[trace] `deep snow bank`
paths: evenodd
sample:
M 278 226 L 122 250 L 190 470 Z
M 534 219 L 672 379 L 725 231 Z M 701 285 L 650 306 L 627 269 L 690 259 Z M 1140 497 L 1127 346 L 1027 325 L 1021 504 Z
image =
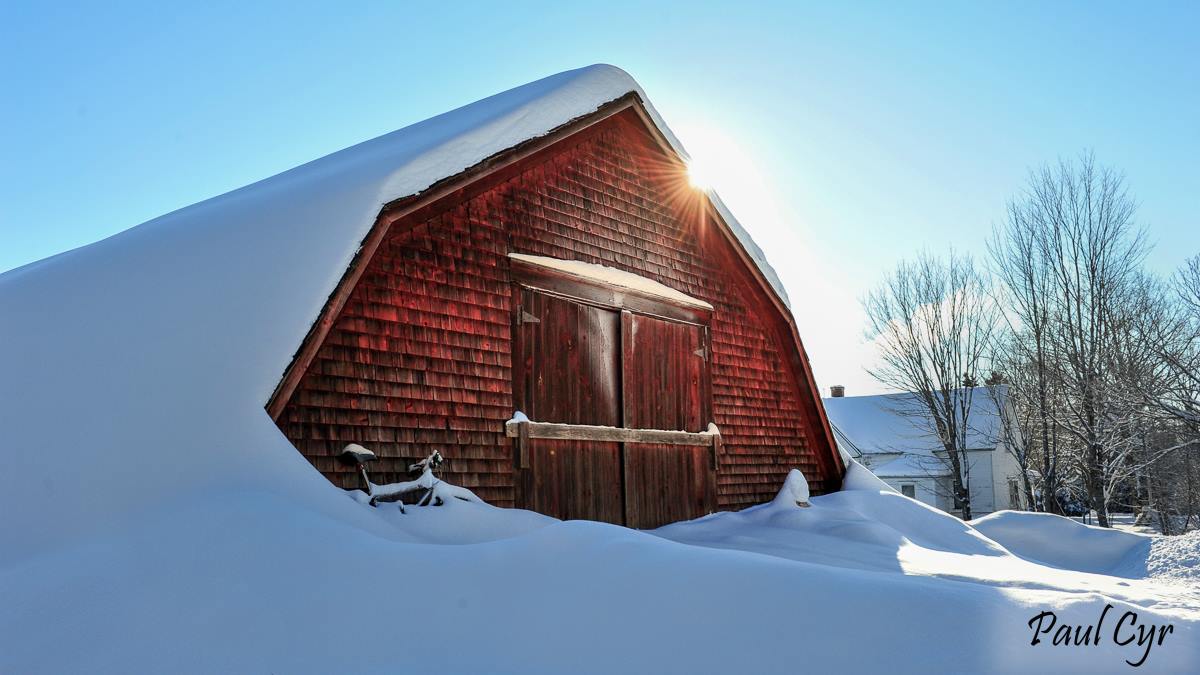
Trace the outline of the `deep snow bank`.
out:
M 1085 525 L 1071 519 L 1051 514 L 1008 511 L 1002 511 L 971 521 L 972 526 L 1013 553 L 1027 559 L 1065 569 L 1135 578 L 1146 577 L 1145 563 L 1150 551 L 1152 538 L 1144 535 Z
M 1200 581 L 1200 530 L 1194 530 L 1183 535 L 1167 537 L 1154 537 L 1146 563 L 1146 570 L 1149 577 L 1178 580 L 1195 584 Z
M 900 495 L 856 462 L 850 460 L 843 491 L 811 499 L 811 508 L 797 508 L 787 485 L 775 501 L 738 512 L 714 514 L 701 519 L 668 525 L 653 531 L 657 536 L 694 545 L 752 551 L 793 560 L 866 569 L 901 571 L 900 552 L 905 546 L 975 556 L 1005 556 L 1006 551 L 955 517 Z
M 1119 672 L 1134 652 L 1107 641 L 1084 651 L 1030 647 L 1027 621 L 1045 609 L 1074 624 L 1092 622 L 1105 604 L 1138 612 L 1141 622 L 1175 622 L 1175 634 L 1148 661 L 1157 671 L 1186 672 L 1200 660 L 1195 620 L 1182 611 L 1163 614 L 1133 582 L 1125 582 L 1125 597 L 1102 595 L 1122 589 L 1039 578 L 1039 570 L 1056 571 L 1019 560 L 963 524 L 858 476 L 851 483 L 868 488 L 812 498 L 810 508 L 795 506 L 795 484 L 779 500 L 739 513 L 721 513 L 647 533 L 584 521 L 561 522 L 540 515 L 454 500 L 449 507 L 371 508 L 324 483 L 319 488 L 360 516 L 348 521 L 281 494 L 243 487 L 214 489 L 163 502 L 59 548 L 0 568 L 0 672 L 394 672 L 412 665 L 439 672 L 794 672 L 800 667 L 822 672 Z M 981 560 L 1009 566 L 1010 575 L 1034 584 L 1029 590 L 971 574 Z

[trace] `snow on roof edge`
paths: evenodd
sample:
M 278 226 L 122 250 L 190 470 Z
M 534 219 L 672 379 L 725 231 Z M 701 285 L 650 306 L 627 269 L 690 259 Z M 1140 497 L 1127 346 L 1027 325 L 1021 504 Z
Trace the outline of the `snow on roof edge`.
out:
M 541 131 L 496 148 L 468 163 L 462 163 L 456 168 L 441 167 L 432 174 L 418 170 L 430 167 L 429 153 L 396 167 L 392 179 L 381 190 L 377 199 L 379 208 L 398 200 L 415 196 L 442 181 L 457 176 L 489 158 L 524 142 L 548 135 L 560 127 L 596 111 L 605 105 L 629 93 L 635 93 L 651 120 L 674 151 L 685 161 L 690 160 L 690 155 L 659 113 L 636 80 L 621 68 L 607 64 L 595 64 L 574 70 L 562 72 L 491 96 L 330 153 L 278 173 L 203 200 L 179 208 L 91 243 L 63 251 L 0 273 L 0 282 L 97 244 L 120 236 L 131 230 L 151 226 L 163 220 L 181 215 L 214 201 L 231 197 L 327 162 L 393 136 L 411 131 L 447 116 L 542 83 L 568 76 L 592 73 L 605 73 L 615 80 L 626 80 L 627 87 L 604 100 L 596 101 L 592 107 Z M 761 248 L 724 203 L 716 191 L 709 189 L 706 194 L 739 243 L 758 267 L 785 307 L 791 310 L 791 302 L 783 283 Z M 416 176 L 417 180 L 405 180 Z
M 901 453 L 917 455 L 927 455 L 941 448 L 921 403 L 914 394 L 906 392 L 822 398 L 822 402 L 831 423 L 860 451 L 867 454 L 884 454 Z M 966 442 L 971 450 L 995 449 L 1003 440 L 1001 406 L 1007 406 L 1007 385 L 983 385 L 972 388 L 961 388 L 954 390 L 957 397 L 968 391 L 973 402 Z
M 716 191 L 707 189 L 706 194 L 721 217 L 729 227 L 750 258 L 755 262 L 772 288 L 790 312 L 791 308 L 790 299 L 782 282 L 774 268 L 766 259 L 766 255 L 725 204 Z M 690 160 L 690 156 L 679 139 L 674 134 L 635 80 L 634 85 L 643 105 L 652 121 L 677 154 L 686 161 Z
M 540 267 L 552 269 L 580 278 L 602 283 L 676 302 L 687 306 L 713 310 L 712 304 L 649 278 L 612 267 L 580 261 L 517 253 L 508 253 L 509 258 Z

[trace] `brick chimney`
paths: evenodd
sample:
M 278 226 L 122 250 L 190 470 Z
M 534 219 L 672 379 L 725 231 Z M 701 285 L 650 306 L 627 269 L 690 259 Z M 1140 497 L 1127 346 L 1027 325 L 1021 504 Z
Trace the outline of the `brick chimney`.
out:
M 845 396 L 845 387 L 842 385 L 834 385 L 830 387 L 830 393 L 831 397 L 836 398 L 840 398 Z

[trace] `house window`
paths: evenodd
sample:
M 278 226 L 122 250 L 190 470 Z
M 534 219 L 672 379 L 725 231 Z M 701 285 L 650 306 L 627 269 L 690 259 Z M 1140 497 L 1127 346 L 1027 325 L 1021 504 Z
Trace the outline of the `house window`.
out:
M 915 485 L 911 484 L 902 484 L 901 487 L 901 492 L 904 496 L 915 499 Z
M 1008 481 L 1009 495 L 1009 501 L 1008 508 L 1013 509 L 1017 509 L 1021 508 L 1021 501 L 1019 485 L 1015 479 L 1010 478 Z

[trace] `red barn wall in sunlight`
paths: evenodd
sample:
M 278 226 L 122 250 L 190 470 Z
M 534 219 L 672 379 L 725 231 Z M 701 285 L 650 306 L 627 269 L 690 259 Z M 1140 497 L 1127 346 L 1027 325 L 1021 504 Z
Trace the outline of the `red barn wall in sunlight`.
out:
M 385 209 L 369 242 L 269 406 L 282 432 L 332 482 L 346 488 L 359 487 L 354 471 L 335 458 L 347 442 L 361 443 L 381 458 L 370 466 L 374 483 L 406 480 L 408 465 L 437 448 L 448 460 L 442 476 L 496 505 L 534 508 L 561 517 L 586 517 L 646 527 L 723 508 L 739 508 L 772 498 L 791 467 L 802 469 L 816 494 L 839 488 L 841 471 L 790 323 L 724 232 L 702 194 L 687 187 L 682 168 L 646 128 L 636 104 L 603 112 L 556 135 L 445 187 L 444 196 L 426 203 L 407 201 Z M 601 264 L 646 277 L 713 305 L 710 312 L 668 307 L 629 312 L 541 286 L 522 275 L 510 252 Z M 704 454 L 680 447 L 572 441 L 537 441 L 529 468 L 519 468 L 503 426 L 517 408 L 542 421 L 701 431 L 714 421 L 724 438 L 714 478 Z

